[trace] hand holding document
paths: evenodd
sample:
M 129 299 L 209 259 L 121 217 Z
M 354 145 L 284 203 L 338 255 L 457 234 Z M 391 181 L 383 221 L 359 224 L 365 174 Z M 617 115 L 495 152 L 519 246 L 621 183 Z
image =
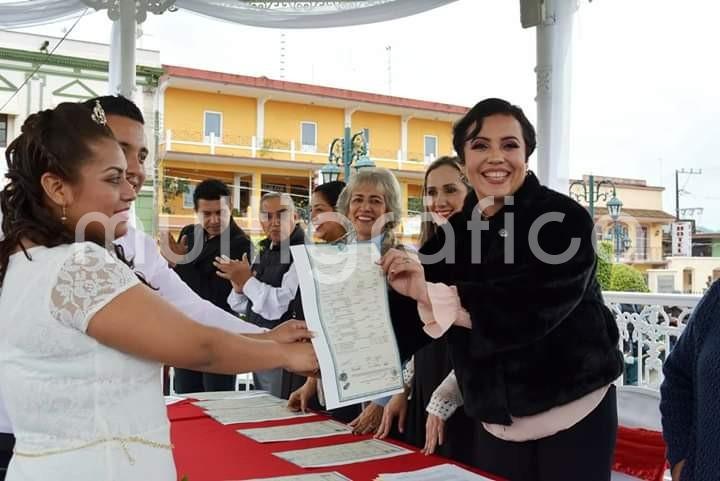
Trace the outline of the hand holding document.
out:
M 383 441 L 373 439 L 357 442 L 314 448 L 273 453 L 278 457 L 304 468 L 311 468 L 341 465 L 393 457 L 413 453 L 409 450 Z
M 316 334 L 312 341 L 320 364 L 322 384 L 327 407 L 333 409 L 392 395 L 402 391 L 403 386 L 400 356 L 390 318 L 385 275 L 375 261 L 380 256 L 377 248 L 372 242 L 341 245 L 308 245 L 292 246 L 291 250 L 298 274 L 304 311 L 308 328 Z
M 236 431 L 239 433 L 261 443 L 265 443 L 327 437 L 352 433 L 352 429 L 344 424 L 331 420 L 263 428 L 247 429 L 243 429 Z
M 479 475 L 466 470 L 455 465 L 447 464 L 436 466 L 416 471 L 390 474 L 379 474 L 375 481 L 493 481 L 488 478 Z

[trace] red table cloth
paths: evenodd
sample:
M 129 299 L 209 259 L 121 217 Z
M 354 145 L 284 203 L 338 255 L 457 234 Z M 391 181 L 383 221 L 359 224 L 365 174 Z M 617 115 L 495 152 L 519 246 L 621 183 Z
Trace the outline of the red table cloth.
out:
M 648 481 L 662 481 L 666 468 L 666 446 L 660 432 L 637 428 L 630 428 L 619 426 L 616 445 L 613 470 L 620 472 Z
M 237 433 L 237 429 L 293 424 L 328 419 L 320 415 L 295 419 L 253 423 L 247 423 L 225 426 L 205 415 L 201 409 L 185 401 L 168 407 L 168 415 L 171 422 L 171 435 L 179 480 L 186 476 L 188 481 L 217 481 L 240 480 L 316 472 L 336 471 L 355 481 L 373 481 L 378 474 L 409 471 L 446 463 L 458 464 L 438 456 L 426 456 L 407 445 L 393 441 L 397 444 L 415 450 L 412 454 L 387 459 L 316 469 L 304 469 L 274 456 L 273 452 L 316 447 L 370 439 L 371 436 L 344 435 L 298 441 L 271 443 L 259 443 Z

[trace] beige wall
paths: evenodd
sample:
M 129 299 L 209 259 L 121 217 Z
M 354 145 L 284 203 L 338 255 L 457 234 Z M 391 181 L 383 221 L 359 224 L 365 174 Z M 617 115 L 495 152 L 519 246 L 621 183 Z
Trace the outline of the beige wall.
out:
M 707 281 L 708 277 L 715 279 L 720 275 L 720 257 L 668 257 L 668 270 L 676 271 L 680 278 L 681 290 L 684 292 L 689 290 L 692 293 L 701 294 L 707 287 Z M 685 275 L 683 272 L 689 270 L 689 283 L 684 279 Z
M 638 188 L 624 187 L 622 186 L 617 188 L 616 194 L 623 204 L 623 208 L 629 208 L 655 210 L 663 210 L 662 199 L 662 191 Z M 605 207 L 606 203 L 604 200 L 597 203 L 597 206 Z

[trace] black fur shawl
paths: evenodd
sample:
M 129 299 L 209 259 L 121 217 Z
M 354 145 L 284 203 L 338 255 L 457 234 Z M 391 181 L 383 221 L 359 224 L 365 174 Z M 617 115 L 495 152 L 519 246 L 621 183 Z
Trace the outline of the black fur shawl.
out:
M 447 334 L 456 373 L 465 401 L 465 409 L 471 415 L 485 422 L 511 424 L 511 418 L 536 414 L 577 399 L 611 382 L 619 376 L 623 365 L 622 356 L 617 347 L 619 334 L 613 315 L 604 305 L 600 289 L 595 277 L 596 257 L 593 240 L 593 223 L 585 209 L 570 198 L 540 185 L 535 175 L 530 172 L 514 198 L 489 220 L 482 220 L 476 208 L 478 200 L 473 192 L 468 196 L 463 210 L 451 218 L 446 228 L 442 229 L 421 248 L 423 255 L 438 253 L 447 240 L 446 253 L 454 252 L 456 262 L 425 262 L 426 280 L 456 286 L 463 307 L 470 313 L 473 329 L 452 327 Z M 415 326 L 406 318 L 417 316 L 397 294 L 394 298 L 396 318 L 404 311 L 404 318 L 397 326 L 400 347 L 406 356 L 423 342 Z M 551 256 L 561 254 L 570 247 L 574 254 L 562 262 L 548 263 L 540 260 L 538 247 Z M 451 228 L 454 236 L 445 233 Z M 540 227 L 539 219 L 547 222 Z M 512 263 L 507 257 L 512 252 Z

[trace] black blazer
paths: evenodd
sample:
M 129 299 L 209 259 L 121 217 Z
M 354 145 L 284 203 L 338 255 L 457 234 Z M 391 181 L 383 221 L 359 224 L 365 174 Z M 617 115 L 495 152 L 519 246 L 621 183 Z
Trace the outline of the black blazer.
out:
M 570 198 L 541 185 L 531 171 L 511 203 L 507 203 L 496 215 L 486 220 L 481 218 L 476 207 L 478 200 L 474 192 L 468 195 L 463 210 L 451 217 L 445 229 L 440 229 L 420 250 L 421 254 L 435 254 L 445 247 L 447 253 L 454 251 L 455 260 L 431 263 L 424 259 L 426 280 L 456 286 L 462 306 L 471 314 L 472 330 L 454 326 L 447 332 L 453 363 L 468 413 L 484 422 L 511 424 L 511 418 L 536 414 L 577 399 L 611 382 L 622 373 L 623 359 L 618 347 L 619 332 L 614 317 L 604 304 L 600 288 L 595 278 L 596 256 L 594 245 L 593 222 L 585 209 Z M 405 309 L 406 317 L 396 324 L 400 347 L 406 356 L 425 341 L 418 332 L 418 325 L 407 320 L 416 313 L 407 310 L 410 303 L 395 294 L 396 309 Z M 538 248 L 550 255 L 562 255 L 569 247 L 575 252 L 562 262 L 547 263 L 539 259 Z M 512 253 L 514 257 L 512 264 L 505 259 Z M 455 234 L 451 237 L 445 233 L 449 228 Z
M 176 264 L 175 270 L 182 280 L 201 297 L 211 302 L 218 307 L 234 315 L 235 313 L 226 302 L 232 288 L 231 282 L 217 276 L 213 262 L 216 256 L 225 255 L 233 259 L 241 259 L 244 253 L 251 260 L 251 241 L 245 233 L 232 219 L 229 226 L 230 234 L 229 251 L 222 252 L 221 235 L 208 240 L 205 232 L 201 225 L 190 225 L 183 227 L 179 238 L 186 237 L 190 253 L 198 242 L 203 242 L 202 252 L 191 262 Z

